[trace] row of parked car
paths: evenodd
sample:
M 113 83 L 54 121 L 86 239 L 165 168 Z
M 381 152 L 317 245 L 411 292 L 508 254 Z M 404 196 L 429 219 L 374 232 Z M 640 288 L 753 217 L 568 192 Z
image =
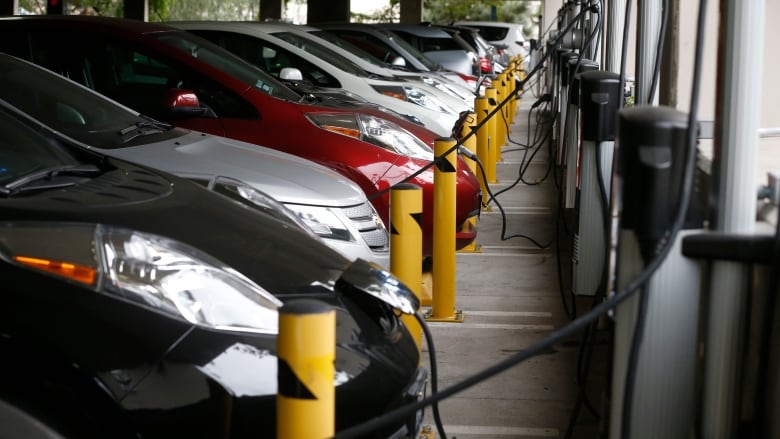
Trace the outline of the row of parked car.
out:
M 448 134 L 479 88 L 455 72 L 401 74 L 325 30 L 274 23 L 171 23 L 164 25 L 101 17 L 45 16 L 0 18 L 0 188 L 3 222 L 0 228 L 0 254 L 6 301 L 0 312 L 0 350 L 6 359 L 0 366 L 0 399 L 20 408 L 68 437 L 275 437 L 277 308 L 296 298 L 317 298 L 337 309 L 336 373 L 338 430 L 354 425 L 423 396 L 427 378 L 417 347 L 398 316 L 419 306 L 412 292 L 388 272 L 389 187 L 408 180 L 423 187 L 423 258 L 432 251 L 433 141 Z M 470 244 L 477 235 L 469 220 L 480 212 L 480 184 L 460 158 L 457 171 L 457 248 Z M 422 412 L 375 433 L 375 438 L 413 437 L 420 428 Z

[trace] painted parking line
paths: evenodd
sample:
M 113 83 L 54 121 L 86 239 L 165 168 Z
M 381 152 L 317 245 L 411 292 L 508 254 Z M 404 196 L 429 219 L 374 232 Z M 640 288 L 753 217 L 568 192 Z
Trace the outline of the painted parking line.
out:
M 554 212 L 552 208 L 546 207 L 507 207 L 502 205 L 502 208 L 505 214 L 515 214 L 538 215 L 544 214 L 547 215 L 552 215 Z M 502 211 L 497 208 L 494 210 L 480 212 L 480 216 L 500 215 Z
M 456 425 L 443 425 L 444 429 L 446 433 L 451 434 L 478 435 L 491 437 L 502 436 L 519 436 L 542 437 L 560 437 L 560 433 L 558 429 L 552 428 L 508 427 L 510 426 L 478 426 Z
M 525 249 L 514 247 L 510 249 L 516 251 L 510 254 L 508 247 L 506 251 L 484 251 L 484 246 L 482 252 L 467 253 L 465 252 L 457 254 L 457 257 L 474 257 L 478 256 L 493 257 L 539 257 L 540 254 L 547 254 L 553 251 L 548 249 L 541 250 L 535 247 Z
M 552 312 L 543 312 L 521 311 L 493 311 L 471 310 L 465 310 L 464 312 L 470 315 L 493 317 L 535 317 L 552 318 Z
M 495 329 L 510 330 L 533 331 L 551 331 L 556 328 L 552 325 L 528 324 L 504 324 L 482 323 L 470 323 L 465 321 L 460 323 L 450 322 L 428 322 L 428 326 L 433 327 L 441 327 L 465 329 Z M 469 313 L 464 311 L 464 316 L 468 317 Z

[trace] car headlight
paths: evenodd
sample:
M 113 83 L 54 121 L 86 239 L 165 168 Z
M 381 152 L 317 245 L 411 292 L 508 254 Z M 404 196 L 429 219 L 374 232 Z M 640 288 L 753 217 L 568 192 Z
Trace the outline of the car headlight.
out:
M 323 129 L 361 140 L 405 156 L 431 161 L 434 159 L 433 150 L 421 140 L 403 128 L 388 120 L 365 114 L 329 114 L 315 113 L 306 115 L 316 125 Z
M 291 225 L 301 229 L 313 236 L 317 236 L 307 223 L 285 205 L 274 198 L 242 181 L 227 177 L 218 176 L 209 181 L 206 186 L 208 189 L 231 198 Z
M 326 207 L 289 204 L 286 207 L 295 214 L 299 220 L 303 222 L 313 233 L 321 238 L 345 241 L 353 241 L 355 240 L 349 230 L 335 213 Z
M 349 266 L 342 274 L 337 281 L 337 287 L 343 282 L 397 309 L 406 314 L 414 314 L 420 309 L 420 303 L 414 292 L 391 273 L 372 263 L 358 259 Z
M 447 94 L 463 101 L 465 104 L 473 106 L 474 104 L 474 94 L 462 93 L 458 90 L 431 77 L 424 76 L 422 79 L 425 84 L 432 86 L 441 91 Z
M 434 96 L 430 95 L 418 88 L 406 85 L 405 86 L 397 85 L 390 86 L 388 85 L 371 85 L 375 90 L 381 94 L 416 104 L 427 109 L 441 113 L 452 114 L 457 114 L 456 111 Z
M 0 257 L 29 268 L 43 271 L 68 281 L 83 284 L 99 293 L 113 294 L 184 319 L 196 325 L 215 329 L 272 334 L 278 333 L 278 308 L 283 304 L 256 283 L 202 251 L 175 240 L 151 234 L 118 227 L 91 224 L 25 223 L 0 225 Z

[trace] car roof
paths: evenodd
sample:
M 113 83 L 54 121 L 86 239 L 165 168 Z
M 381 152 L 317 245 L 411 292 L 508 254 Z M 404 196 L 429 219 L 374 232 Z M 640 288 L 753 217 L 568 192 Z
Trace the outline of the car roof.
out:
M 29 16 L 22 16 L 0 17 L 3 22 L 29 22 L 38 23 L 42 25 L 65 24 L 77 26 L 92 27 L 109 27 L 115 30 L 120 30 L 138 33 L 149 33 L 174 30 L 172 28 L 160 23 L 154 23 L 113 17 L 74 15 L 31 15 Z
M 508 22 L 490 21 L 481 21 L 461 20 L 454 23 L 456 25 L 463 25 L 467 26 L 472 25 L 486 26 L 503 27 L 518 27 L 522 28 L 523 26 L 521 24 Z
M 296 29 L 308 31 L 317 29 L 316 27 L 304 25 L 300 25 L 286 22 L 268 21 L 259 22 L 255 21 L 227 20 L 179 20 L 166 22 L 175 27 L 180 24 L 183 25 L 195 25 L 199 27 L 206 25 L 223 28 L 228 27 L 238 29 L 260 29 L 267 33 L 282 31 L 288 31 L 291 29 Z
M 391 30 L 376 26 L 376 25 L 368 23 L 346 22 L 342 22 L 338 23 L 319 23 L 312 27 L 324 30 L 345 29 L 355 29 L 367 33 L 379 34 L 385 36 L 396 37 Z
M 450 38 L 452 35 L 440 28 L 419 24 L 386 23 L 379 23 L 376 25 L 390 30 L 403 31 L 422 37 L 437 38 Z

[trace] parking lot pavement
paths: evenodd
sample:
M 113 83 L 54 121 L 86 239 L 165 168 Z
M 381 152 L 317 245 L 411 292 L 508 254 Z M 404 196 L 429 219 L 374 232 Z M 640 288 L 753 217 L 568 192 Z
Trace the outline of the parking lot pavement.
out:
M 547 146 L 534 156 L 524 178 L 525 182 L 539 182 L 532 186 L 520 183 L 496 197 L 500 210 L 494 201 L 478 222 L 478 251 L 457 253 L 456 310 L 463 310 L 463 323 L 430 323 L 437 360 L 439 390 L 443 390 L 520 352 L 569 322 L 561 299 L 557 251 L 553 241 L 556 235 L 557 191 L 552 172 L 548 173 Z M 456 394 L 440 403 L 439 410 L 446 435 L 451 439 L 499 439 L 564 437 L 578 395 L 576 373 L 580 336 L 551 347 L 543 353 Z M 497 183 L 489 185 L 494 193 L 511 186 L 517 178 L 524 153 L 514 142 L 526 143 L 528 113 L 534 98 L 522 99 L 510 132 L 509 141 L 502 149 L 502 161 L 497 164 Z M 582 409 L 573 437 L 593 437 L 599 421 L 591 414 Z M 561 233 L 560 265 L 564 291 L 568 291 L 569 259 L 565 231 Z M 589 399 L 597 403 L 600 383 L 590 383 Z M 596 349 L 594 368 L 596 373 L 604 368 L 605 362 Z M 584 296 L 577 299 L 578 310 L 587 308 L 592 299 Z M 433 411 L 427 408 L 425 422 L 435 430 Z M 422 343 L 427 362 L 428 347 Z

